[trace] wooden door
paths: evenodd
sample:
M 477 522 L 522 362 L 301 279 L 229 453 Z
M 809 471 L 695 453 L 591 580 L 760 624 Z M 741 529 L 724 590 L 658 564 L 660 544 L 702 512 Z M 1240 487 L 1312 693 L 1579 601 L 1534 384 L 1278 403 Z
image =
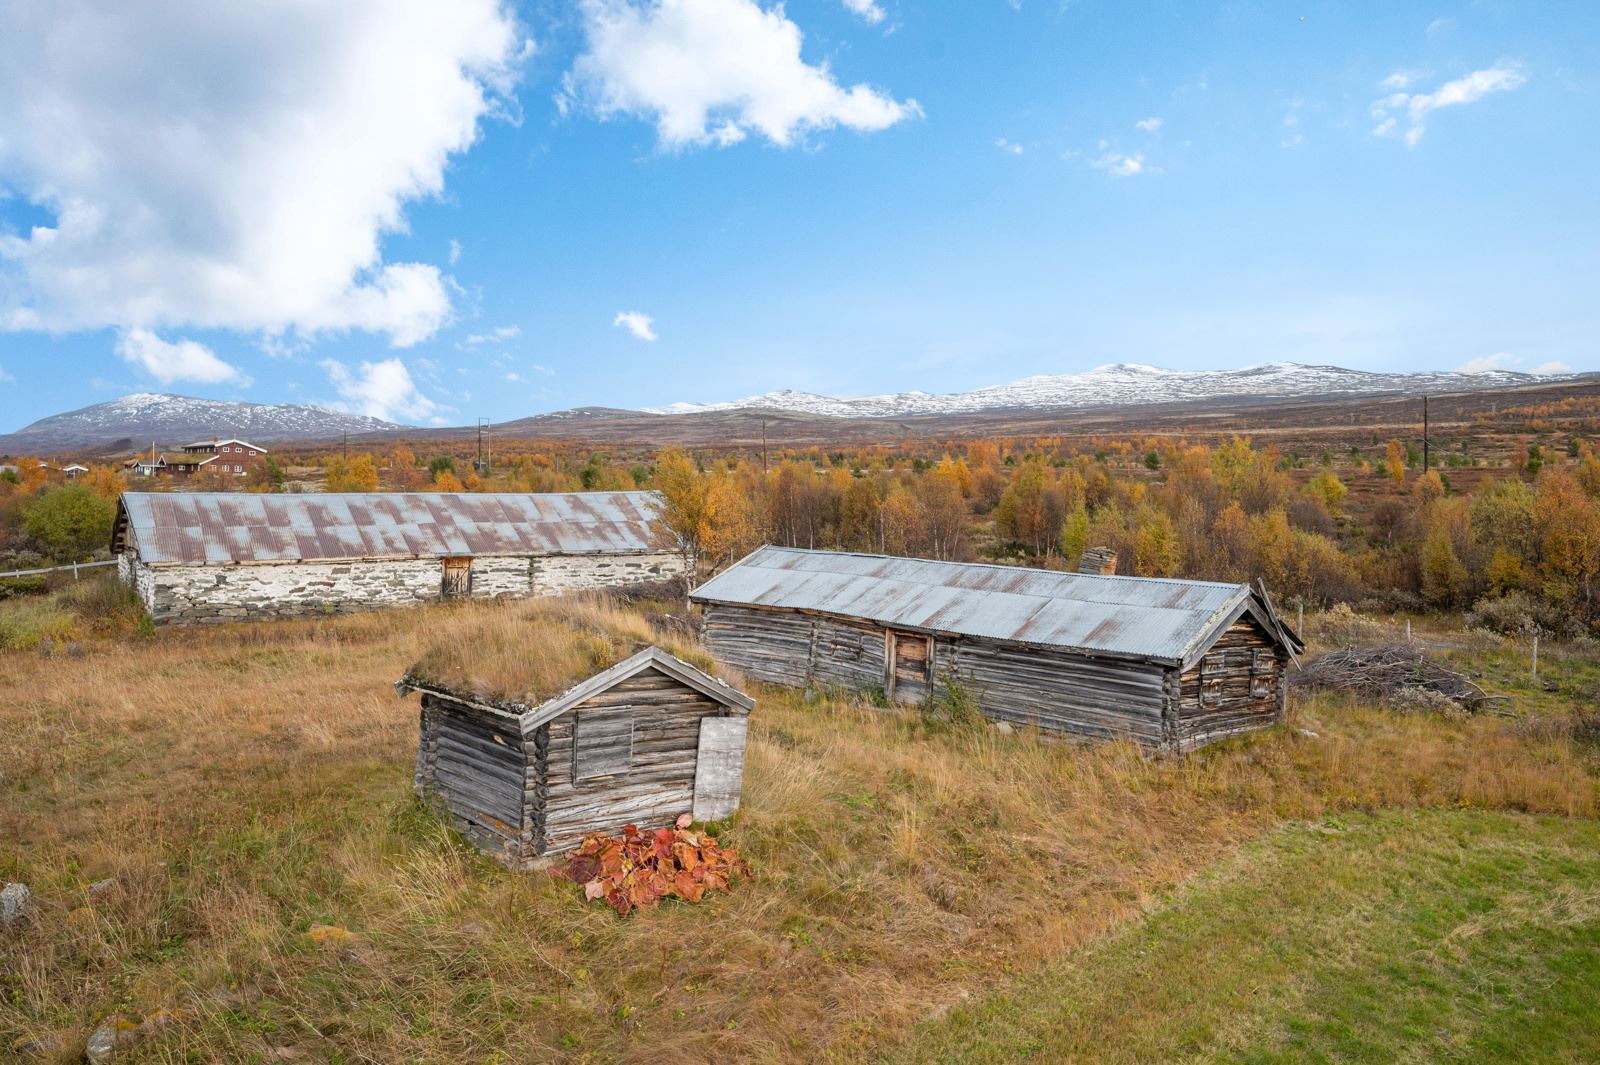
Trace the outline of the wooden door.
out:
M 700 726 L 692 807 L 692 816 L 696 822 L 720 821 L 730 816 L 739 808 L 747 727 L 747 719 L 740 715 L 724 717 L 706 717 L 701 719 Z
M 929 695 L 931 676 L 931 637 L 907 633 L 891 633 L 891 694 L 895 700 L 910 702 L 922 702 Z
M 445 558 L 443 562 L 442 597 L 447 599 L 468 597 L 471 593 L 471 558 Z

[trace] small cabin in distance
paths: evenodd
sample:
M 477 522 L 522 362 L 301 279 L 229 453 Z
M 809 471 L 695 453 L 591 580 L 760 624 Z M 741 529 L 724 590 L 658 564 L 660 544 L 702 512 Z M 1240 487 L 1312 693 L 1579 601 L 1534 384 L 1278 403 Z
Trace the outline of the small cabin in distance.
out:
M 703 612 L 705 644 L 717 658 L 755 679 L 798 687 L 835 686 L 854 691 L 880 690 L 894 701 L 921 702 L 941 687 L 960 683 L 989 718 L 1083 737 L 1127 738 L 1156 749 L 1177 752 L 1273 724 L 1286 716 L 1287 669 L 1303 645 L 1278 616 L 1265 595 L 1247 585 L 1050 571 L 767 546 L 759 549 L 690 593 Z
M 614 834 L 629 823 L 648 828 L 668 827 L 683 813 L 702 821 L 721 821 L 736 811 L 740 801 L 749 697 L 683 657 L 651 644 L 625 654 L 649 630 L 643 623 L 601 603 L 568 600 L 507 606 L 505 614 L 447 634 L 397 684 L 398 692 L 421 694 L 419 745 L 414 786 L 418 794 L 438 800 L 473 844 L 506 864 L 519 868 L 575 847 L 592 832 Z

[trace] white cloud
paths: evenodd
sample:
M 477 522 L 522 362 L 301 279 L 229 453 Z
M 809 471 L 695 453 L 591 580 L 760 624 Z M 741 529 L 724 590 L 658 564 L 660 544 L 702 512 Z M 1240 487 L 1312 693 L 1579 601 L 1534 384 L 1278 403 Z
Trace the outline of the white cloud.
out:
M 995 141 L 996 147 L 1005 152 L 1015 155 L 1019 155 L 1023 153 L 1024 149 L 1022 145 L 1010 141 L 1006 138 L 1002 137 Z
M 1500 65 L 1477 71 L 1442 85 L 1432 93 L 1418 94 L 1397 93 L 1372 103 L 1372 115 L 1378 122 L 1373 131 L 1375 135 L 1386 136 L 1397 132 L 1402 117 L 1408 125 L 1404 138 L 1408 147 L 1414 147 L 1424 134 L 1426 116 L 1441 108 L 1472 103 L 1494 93 L 1514 90 L 1527 82 L 1527 77 L 1515 65 Z
M 1304 141 L 1304 136 L 1300 133 L 1296 132 L 1280 141 L 1280 148 L 1297 148 L 1303 145 Z
M 509 371 L 504 374 L 504 380 L 508 383 L 518 384 L 521 383 L 526 383 L 526 379 L 514 371 Z
M 457 347 L 461 349 L 468 349 L 487 344 L 502 343 L 520 336 L 521 330 L 519 326 L 510 325 L 496 328 L 486 333 L 478 334 L 470 334 L 458 343 Z
M 445 409 L 418 390 L 405 363 L 398 356 L 377 362 L 363 361 L 355 372 L 335 360 L 325 360 L 322 365 L 343 401 L 335 406 L 381 419 L 417 422 L 425 420 L 439 421 L 438 415 Z
M 165 341 L 151 331 L 135 328 L 119 332 L 114 351 L 124 361 L 140 367 L 163 384 L 181 381 L 192 381 L 211 384 L 230 383 L 243 386 L 250 384 L 250 379 L 235 367 L 219 358 L 211 349 L 195 341 L 181 340 L 174 342 Z
M 1434 34 L 1454 27 L 1456 21 L 1449 17 L 1439 17 L 1430 22 L 1426 29 L 1426 33 L 1430 36 Z
M 449 265 L 454 266 L 459 262 L 462 252 L 462 247 L 458 240 L 452 239 L 448 243 L 448 253 L 447 258 Z
M 1505 352 L 1498 352 L 1487 356 L 1482 356 L 1471 359 L 1459 366 L 1456 371 L 1460 373 L 1475 374 L 1499 371 L 1509 371 L 1521 360 Z
M 844 6 L 870 24 L 876 25 L 884 21 L 886 14 L 885 10 L 874 0 L 843 0 Z
M 336 4 L 282 4 L 253 0 L 217 5 L 192 1 L 150 5 L 88 0 L 62 6 L 0 0 L 0 182 L 55 216 L 26 235 L 0 238 L 0 328 L 58 330 L 192 326 L 277 332 L 358 329 L 386 333 L 395 345 L 411 345 L 435 332 L 451 313 L 447 280 L 434 264 L 383 261 L 381 235 L 404 230 L 406 205 L 442 191 L 446 161 L 473 144 L 481 121 L 511 89 L 520 52 L 516 25 L 499 0 L 350 0 Z
M 1162 127 L 1163 119 L 1158 116 L 1153 116 L 1134 123 L 1137 129 L 1147 132 L 1156 132 Z
M 622 327 L 638 339 L 652 342 L 659 339 L 653 329 L 653 318 L 649 315 L 634 311 L 618 312 L 613 323 L 614 327 Z
M 754 0 L 647 0 L 642 5 L 626 0 L 582 0 L 588 46 L 563 82 L 566 100 L 583 99 L 601 116 L 632 115 L 654 120 L 661 145 L 673 149 L 705 144 L 732 145 L 756 131 L 781 147 L 810 131 L 841 125 L 864 131 L 880 130 L 922 113 L 914 100 L 899 101 L 862 83 L 843 89 L 826 64 L 808 65 L 801 57 L 802 33 L 779 4 L 765 10 Z
M 1392 90 L 1403 90 L 1409 88 L 1417 76 L 1408 71 L 1396 71 L 1384 79 L 1380 84 L 1381 88 Z
M 0 366 L 0 383 L 15 383 L 15 377 L 6 371 L 3 366 Z
M 1128 155 L 1117 151 L 1109 151 L 1090 164 L 1116 177 L 1130 177 L 1146 171 L 1143 154 Z
M 1530 372 L 1537 375 L 1548 375 L 1569 373 L 1571 369 L 1570 365 L 1564 362 L 1552 360 L 1542 363 L 1534 367 Z

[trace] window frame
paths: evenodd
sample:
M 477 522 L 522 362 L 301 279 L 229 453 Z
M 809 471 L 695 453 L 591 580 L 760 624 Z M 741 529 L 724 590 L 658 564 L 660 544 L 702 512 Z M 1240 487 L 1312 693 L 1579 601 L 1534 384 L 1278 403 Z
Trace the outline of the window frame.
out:
M 1272 676 L 1275 657 L 1271 650 L 1266 648 L 1252 648 L 1251 653 L 1250 692 L 1252 698 L 1263 698 L 1273 694 Z
M 1221 663 L 1214 660 L 1211 656 L 1202 656 L 1199 669 L 1199 704 L 1201 709 L 1214 708 L 1222 703 L 1223 691 L 1223 678 L 1220 671 Z

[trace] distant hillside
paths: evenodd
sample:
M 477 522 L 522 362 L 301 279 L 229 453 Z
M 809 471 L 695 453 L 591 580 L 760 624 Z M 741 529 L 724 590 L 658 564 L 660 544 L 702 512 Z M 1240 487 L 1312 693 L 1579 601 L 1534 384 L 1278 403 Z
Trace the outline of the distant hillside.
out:
M 719 403 L 677 403 L 649 409 L 645 413 L 683 414 L 741 410 L 776 410 L 833 417 L 902 418 L 909 416 L 1148 405 L 1223 399 L 1268 400 L 1337 395 L 1387 396 L 1408 393 L 1479 391 L 1559 380 L 1562 376 L 1543 376 L 1509 371 L 1386 373 L 1286 362 L 1246 368 L 1216 371 L 1179 371 L 1138 364 L 1105 365 L 1081 373 L 1036 376 L 962 393 L 938 394 L 916 391 L 864 397 L 840 397 L 785 390 Z
M 16 455 L 106 449 L 119 445 L 131 449 L 148 448 L 152 441 L 165 448 L 215 436 L 233 436 L 265 445 L 275 442 L 331 439 L 346 431 L 353 434 L 401 430 L 405 427 L 376 418 L 333 411 L 309 405 L 276 405 L 221 401 L 159 393 L 139 393 L 38 420 L 15 433 L 0 436 L 0 453 Z
M 1452 372 L 1380 373 L 1280 362 L 1267 366 L 1221 371 L 1177 371 L 1130 364 L 1106 366 L 1076 374 L 1038 376 L 963 393 L 906 392 L 872 397 L 837 397 L 785 390 L 723 403 L 679 403 L 641 410 L 588 406 L 498 422 L 490 428 L 496 439 L 551 439 L 644 446 L 707 446 L 721 442 L 882 442 L 912 436 L 975 436 L 1090 431 L 1204 428 L 1246 432 L 1260 427 L 1415 418 L 1413 398 L 1430 394 L 1441 419 L 1503 402 L 1553 401 L 1600 388 L 1600 373 L 1539 375 L 1502 371 L 1472 374 Z M 237 436 L 264 444 L 311 444 L 338 439 L 343 432 L 370 447 L 399 439 L 423 441 L 474 437 L 474 426 L 422 428 L 305 405 L 265 405 L 142 393 L 40 420 L 0 440 L 0 454 L 65 454 L 147 449 L 152 441 L 168 447 L 217 435 Z

